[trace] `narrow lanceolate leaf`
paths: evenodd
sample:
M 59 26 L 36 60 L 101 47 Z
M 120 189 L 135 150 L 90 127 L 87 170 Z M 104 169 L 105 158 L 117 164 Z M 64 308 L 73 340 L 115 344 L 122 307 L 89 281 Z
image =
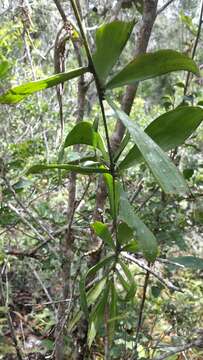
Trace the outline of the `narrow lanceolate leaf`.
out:
M 100 150 L 105 160 L 108 160 L 108 157 L 103 140 L 99 133 L 95 131 L 91 123 L 83 121 L 74 126 L 74 127 L 69 133 L 66 138 L 61 152 L 59 158 L 62 158 L 63 156 L 64 149 L 70 146 L 78 144 L 83 144 L 92 146 Z
M 111 299 L 109 309 L 109 317 L 108 324 L 109 340 L 110 344 L 112 343 L 115 332 L 116 320 L 118 314 L 117 310 L 117 306 L 118 300 L 116 289 L 114 282 L 113 280 L 110 285 L 111 295 Z
M 77 173 L 86 175 L 96 173 L 109 173 L 109 170 L 104 168 L 105 167 L 87 167 L 83 166 L 83 167 L 75 165 L 63 164 L 50 164 L 48 165 L 38 164 L 33 166 L 27 171 L 27 175 L 32 174 L 36 174 L 44 172 L 42 171 L 58 169 L 70 171 Z
M 179 107 L 160 116 L 149 124 L 145 130 L 145 133 L 151 137 L 164 151 L 168 151 L 178 146 L 182 145 L 189 136 L 193 133 L 203 120 L 203 109 L 199 107 L 193 107 L 185 106 L 183 107 Z M 134 162 L 138 162 L 143 160 L 142 156 L 136 144 L 133 147 L 119 165 L 119 169 L 125 169 L 133 165 Z
M 97 236 L 101 238 L 109 247 L 115 250 L 115 245 L 113 241 L 112 237 L 106 224 L 103 223 L 99 221 L 96 221 L 93 225 L 92 223 L 92 228 L 93 228 Z
M 104 82 L 106 78 L 115 64 L 119 57 L 126 43 L 129 38 L 135 23 L 135 21 L 130 22 L 116 21 L 110 22 L 112 23 L 105 24 L 98 28 L 96 32 L 96 51 L 93 56 L 93 61 L 98 75 L 101 82 Z
M 133 209 L 128 200 L 126 193 L 122 190 L 121 191 L 120 203 L 119 216 L 120 220 L 124 221 L 135 233 L 135 236 L 138 242 L 139 248 L 140 249 L 147 260 L 153 262 L 156 258 L 158 252 L 158 248 L 156 239 L 154 235 L 142 221 L 135 213 Z
M 182 70 L 189 71 L 199 76 L 199 69 L 194 61 L 183 54 L 173 50 L 160 50 L 153 53 L 142 54 L 137 57 L 132 61 L 114 77 L 109 81 L 106 87 L 110 89 L 137 82 L 152 78 L 172 72 Z
M 88 336 L 87 334 L 88 341 L 88 345 L 90 348 L 95 338 L 97 333 L 101 327 L 104 323 L 104 317 L 106 304 L 108 303 L 109 288 L 109 284 L 107 284 L 107 285 L 100 297 L 100 298 L 97 304 L 93 309 L 90 315 L 89 321 Z
M 93 304 L 94 304 L 97 299 L 105 287 L 107 279 L 106 277 L 99 280 L 89 292 L 86 292 L 85 285 L 86 287 L 86 274 L 85 276 L 81 278 L 79 285 L 80 293 L 80 298 L 81 308 L 83 311 L 86 318 L 88 319 L 89 315 L 89 311 L 88 307 Z
M 123 261 L 119 260 L 119 264 L 121 265 L 122 270 L 124 273 L 126 278 L 129 285 L 129 289 L 126 296 L 126 300 L 129 300 L 134 298 L 135 293 L 137 289 L 137 288 L 134 277 L 133 276 L 129 268 L 128 267 Z
M 112 264 L 115 260 L 115 255 L 110 255 L 108 256 L 107 256 L 100 261 L 95 265 L 89 269 L 86 275 L 86 279 L 89 276 L 90 277 L 96 273 L 98 271 L 103 268 L 105 268 L 112 265 Z
M 119 193 L 119 185 L 117 181 L 114 182 L 113 178 L 111 174 L 104 174 L 104 180 L 107 186 L 108 195 L 110 206 L 111 213 L 113 218 L 115 219 L 118 210 L 120 194 Z
M 0 79 L 4 77 L 6 74 L 9 68 L 9 63 L 6 61 L 4 61 L 0 63 Z
M 102 292 L 105 286 L 107 278 L 104 278 L 100 280 L 87 292 L 87 303 L 88 307 L 94 304 Z M 70 331 L 74 328 L 77 323 L 81 318 L 83 314 L 84 310 L 83 311 L 79 310 L 80 311 L 76 311 L 72 319 L 69 323 L 68 330 Z
M 122 111 L 117 108 L 110 100 L 109 102 L 110 106 L 114 109 L 116 115 L 122 122 L 128 130 L 133 140 L 137 146 L 143 157 L 146 163 L 159 184 L 166 193 L 186 193 L 188 190 L 187 184 L 186 184 L 184 179 L 170 159 L 168 157 L 158 145 L 134 122 Z
M 88 71 L 88 67 L 83 67 L 64 73 L 57 74 L 44 79 L 30 82 L 21 85 L 16 87 L 13 87 L 0 97 L 0 103 L 5 104 L 14 104 L 19 102 L 25 98 L 29 95 L 47 88 L 50 88 L 71 79 L 79 76 L 83 74 Z

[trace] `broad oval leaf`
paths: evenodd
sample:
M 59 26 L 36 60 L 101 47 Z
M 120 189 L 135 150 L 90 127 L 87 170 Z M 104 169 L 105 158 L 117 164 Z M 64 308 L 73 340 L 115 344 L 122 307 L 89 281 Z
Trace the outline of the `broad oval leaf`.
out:
M 146 163 L 159 184 L 166 193 L 187 193 L 188 189 L 187 185 L 184 179 L 176 167 L 173 163 L 158 145 L 134 122 L 121 110 L 119 110 L 109 99 L 109 103 L 115 112 L 116 116 L 120 119 L 127 129 L 142 155 Z
M 30 82 L 20 85 L 21 86 L 14 87 L 9 90 L 4 94 L 0 96 L 0 103 L 3 104 L 15 104 L 21 101 L 27 97 L 29 95 L 42 90 L 58 85 L 58 84 L 79 76 L 83 74 L 88 71 L 89 71 L 88 67 L 82 67 L 77 69 L 69 71 L 69 72 L 57 74 L 44 79 Z
M 142 252 L 147 260 L 152 262 L 155 261 L 156 257 L 158 253 L 158 248 L 156 239 L 154 235 L 153 234 L 143 222 L 135 213 L 133 209 L 128 200 L 126 193 L 122 190 L 121 191 L 120 203 L 119 216 L 120 220 L 124 221 L 127 225 L 135 231 L 137 241 L 138 241 L 139 248 Z
M 193 107 L 185 106 L 183 107 L 179 107 L 160 116 L 150 123 L 145 130 L 145 133 L 151 137 L 165 152 L 172 149 L 183 144 L 188 137 L 193 133 L 203 120 L 203 109 L 199 107 Z M 134 162 L 138 162 L 143 160 L 142 156 L 137 146 L 135 144 L 126 156 L 119 165 L 118 168 L 121 170 L 125 169 L 133 165 Z
M 99 133 L 94 130 L 94 128 L 91 123 L 83 121 L 79 122 L 81 123 L 76 124 L 72 130 L 69 133 L 66 138 L 58 159 L 62 159 L 64 151 L 64 149 L 70 146 L 78 144 L 83 144 L 92 146 L 100 150 L 105 160 L 108 160 L 108 155 L 102 138 Z
M 115 64 L 119 57 L 126 43 L 129 38 L 134 26 L 135 22 L 136 21 L 126 22 L 116 20 L 110 23 L 101 26 L 97 29 L 96 34 L 96 50 L 93 55 L 93 59 L 94 65 L 96 69 L 97 74 L 101 82 L 104 83 L 105 80 L 112 68 Z
M 190 58 L 183 54 L 176 51 L 166 49 L 168 50 L 160 50 L 153 53 L 142 54 L 138 56 L 132 61 L 114 77 L 107 83 L 106 88 L 110 89 L 137 82 L 152 78 L 172 72 L 182 70 L 189 71 L 199 76 L 199 70 L 195 62 Z
M 51 164 L 47 165 L 41 164 L 36 164 L 29 168 L 28 172 L 27 170 L 27 175 L 32 174 L 37 174 L 47 170 L 51 170 L 58 169 L 70 171 L 77 173 L 86 175 L 96 173 L 109 173 L 109 170 L 103 167 L 83 167 L 75 165 L 65 164 Z

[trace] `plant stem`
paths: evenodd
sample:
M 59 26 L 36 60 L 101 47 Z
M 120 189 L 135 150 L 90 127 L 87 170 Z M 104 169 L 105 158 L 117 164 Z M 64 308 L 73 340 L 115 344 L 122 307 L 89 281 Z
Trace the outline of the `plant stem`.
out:
M 146 297 L 146 294 L 149 281 L 150 272 L 148 271 L 147 270 L 145 277 L 143 291 L 142 299 L 141 301 L 139 313 L 136 332 L 135 344 L 135 348 L 137 348 L 137 345 L 140 332 L 142 323 L 143 314 Z M 148 261 L 148 266 L 150 266 L 150 264 Z
M 110 162 L 110 169 L 113 177 L 114 171 L 114 164 L 112 152 L 110 143 L 110 139 L 109 137 L 107 124 L 105 112 L 103 103 L 104 95 L 103 89 L 98 78 L 94 64 L 91 52 L 84 29 L 82 23 L 81 19 L 75 0 L 71 0 L 71 4 L 78 24 L 83 41 L 87 56 L 89 64 L 90 71 L 91 71 L 94 77 L 95 82 L 97 90 L 102 116 L 105 132 L 108 150 Z
M 192 59 L 194 59 L 196 52 L 196 51 L 200 36 L 202 23 L 203 21 L 203 1 L 202 1 L 200 13 L 199 23 L 197 33 L 195 40 L 194 46 L 192 52 L 192 56 L 191 54 Z M 184 89 L 184 95 L 188 94 L 187 93 L 188 88 L 190 79 L 190 71 L 189 73 L 188 71 L 187 76 Z

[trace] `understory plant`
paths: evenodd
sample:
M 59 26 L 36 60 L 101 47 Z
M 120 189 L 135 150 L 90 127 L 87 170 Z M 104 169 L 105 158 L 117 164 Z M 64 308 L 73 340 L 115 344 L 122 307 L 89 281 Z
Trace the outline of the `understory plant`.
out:
M 85 319 L 87 326 L 87 343 L 89 350 L 94 344 L 97 334 L 104 338 L 103 348 L 106 359 L 110 358 L 111 349 L 115 338 L 118 324 L 126 317 L 122 310 L 125 302 L 128 306 L 128 313 L 132 311 L 137 313 L 136 332 L 133 337 L 131 352 L 132 360 L 140 355 L 138 349 L 142 328 L 143 314 L 150 277 L 154 277 L 158 285 L 151 290 L 155 292 L 165 287 L 171 292 L 183 292 L 180 287 L 159 274 L 159 264 L 164 262 L 173 266 L 197 264 L 201 259 L 186 257 L 181 257 L 172 260 L 162 253 L 157 236 L 137 213 L 134 208 L 133 199 L 129 197 L 126 181 L 127 177 L 127 170 L 141 164 L 149 171 L 155 185 L 162 195 L 171 199 L 175 196 L 181 199 L 191 199 L 192 195 L 186 179 L 173 161 L 173 156 L 169 156 L 193 134 L 203 120 L 203 109 L 198 106 L 189 106 L 184 101 L 172 110 L 166 112 L 152 121 L 146 128 L 142 128 L 136 121 L 123 111 L 117 99 L 116 89 L 177 71 L 186 71 L 198 78 L 199 70 L 194 60 L 184 54 L 174 50 L 165 49 L 138 55 L 121 68 L 116 66 L 136 24 L 135 20 L 127 22 L 116 20 L 102 25 L 96 30 L 95 37 L 94 52 L 90 47 L 87 34 L 75 1 L 70 0 L 77 24 L 68 23 L 71 36 L 82 42 L 86 59 L 86 65 L 67 72 L 55 74 L 45 79 L 29 82 L 10 89 L 0 96 L 0 103 L 11 105 L 19 103 L 33 93 L 57 86 L 87 73 L 96 86 L 99 109 L 98 121 L 79 121 L 62 140 L 57 161 L 53 163 L 36 163 L 27 170 L 26 177 L 52 171 L 58 175 L 58 183 L 62 183 L 67 173 L 87 175 L 87 177 L 96 176 L 106 189 L 109 205 L 109 211 L 104 220 L 93 216 L 89 232 L 98 246 L 83 256 L 91 256 L 94 252 L 98 254 L 96 261 L 81 277 L 79 283 L 80 308 L 75 310 L 67 325 L 68 333 L 74 332 L 76 327 Z M 116 147 L 112 144 L 107 112 L 115 121 L 119 120 L 125 127 L 125 134 L 121 142 Z M 136 309 L 131 309 L 137 296 L 139 284 L 132 268 L 133 264 L 139 267 L 144 281 L 140 305 Z M 68 162 L 64 160 L 68 151 L 72 145 L 78 154 L 77 160 Z M 0 76 L 4 76 L 9 64 L 4 60 L 0 65 Z M 80 152 L 81 146 L 92 151 Z M 149 354 L 154 352 L 150 349 Z

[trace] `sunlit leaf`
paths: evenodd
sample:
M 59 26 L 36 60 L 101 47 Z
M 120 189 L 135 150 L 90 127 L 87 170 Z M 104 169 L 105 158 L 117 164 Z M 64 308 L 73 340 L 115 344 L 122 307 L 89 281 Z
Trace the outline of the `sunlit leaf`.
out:
M 199 107 L 185 107 L 179 107 L 160 116 L 149 124 L 145 130 L 145 133 L 151 137 L 165 152 L 172 149 L 183 144 L 188 137 L 193 133 L 203 120 L 203 110 Z M 134 162 L 138 162 L 144 160 L 136 144 L 133 147 L 119 165 L 119 169 L 124 169 L 132 166 Z
M 176 51 L 166 49 L 168 50 L 160 50 L 153 53 L 142 54 L 138 56 L 108 82 L 106 87 L 110 89 L 121 86 L 134 83 L 172 72 L 182 70 L 189 71 L 199 76 L 199 70 L 195 62 L 190 58 L 183 54 Z
M 2 61 L 0 64 L 0 79 L 4 77 L 8 71 L 9 67 L 9 62 L 5 61 Z
M 88 67 L 83 67 L 64 73 L 57 74 L 44 79 L 30 82 L 14 87 L 9 90 L 4 94 L 0 96 L 0 103 L 5 104 L 14 104 L 19 102 L 24 99 L 29 95 L 42 90 L 58 85 L 58 84 L 79 76 L 83 74 L 88 71 Z
M 109 104 L 114 110 L 116 115 L 122 122 L 125 126 L 129 132 L 133 140 L 137 146 L 149 168 L 159 184 L 166 193 L 187 193 L 188 189 L 187 185 L 184 179 L 174 164 L 157 144 L 134 122 L 123 111 L 118 109 L 115 104 L 113 104 L 109 99 Z
M 110 248 L 114 249 L 115 251 L 115 245 L 113 241 L 112 237 L 106 224 L 103 223 L 99 221 L 96 221 L 96 222 L 92 224 L 92 228 L 93 228 L 97 236 L 99 236 L 104 242 L 110 246 Z

